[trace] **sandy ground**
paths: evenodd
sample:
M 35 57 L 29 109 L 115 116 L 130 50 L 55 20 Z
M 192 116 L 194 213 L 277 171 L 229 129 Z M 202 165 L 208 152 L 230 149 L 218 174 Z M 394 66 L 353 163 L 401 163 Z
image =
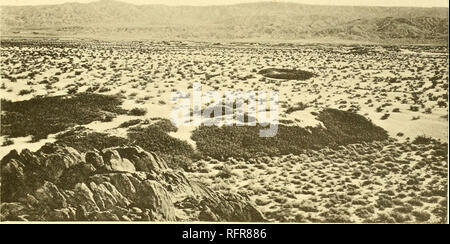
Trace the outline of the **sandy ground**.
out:
M 288 155 L 281 157 L 258 157 L 247 161 L 230 159 L 224 162 L 212 159 L 198 161 L 191 176 L 219 191 L 232 191 L 249 197 L 270 221 L 296 222 L 418 222 L 440 223 L 445 221 L 447 203 L 446 196 L 446 178 L 448 165 L 445 157 L 434 156 L 434 148 L 428 145 L 412 145 L 408 143 L 385 142 L 387 143 L 358 144 L 342 147 L 338 150 L 325 149 L 318 151 L 307 151 L 300 155 Z
M 132 45 L 119 43 L 112 46 L 93 45 L 87 48 L 39 46 L 25 47 L 1 46 L 1 98 L 15 101 L 26 100 L 38 95 L 51 96 L 88 91 L 104 94 L 118 94 L 124 97 L 123 109 L 144 108 L 149 112 L 144 116 L 121 115 L 109 122 L 94 122 L 85 126 L 95 131 L 108 133 L 118 136 L 126 136 L 126 129 L 118 127 L 122 123 L 135 118 L 169 118 L 174 105 L 170 101 L 172 91 L 181 91 L 192 95 L 192 84 L 200 82 L 204 91 L 272 91 L 278 93 L 280 120 L 291 121 L 288 125 L 309 126 L 322 126 L 313 113 L 328 107 L 354 111 L 365 116 L 389 132 L 394 141 L 381 145 L 356 145 L 334 151 L 307 152 L 300 156 L 289 155 L 273 158 L 256 158 L 249 162 L 229 160 L 225 162 L 212 160 L 196 162 L 197 171 L 189 175 L 219 190 L 231 190 L 246 194 L 271 221 L 352 221 L 439 222 L 444 198 L 438 194 L 429 194 L 445 184 L 447 177 L 441 176 L 448 165 L 443 158 L 433 155 L 435 149 L 409 144 L 418 135 L 429 136 L 448 143 L 448 49 L 438 47 L 404 47 L 399 51 L 384 47 L 367 47 L 368 52 L 358 54 L 352 53 L 352 47 L 317 45 L 307 45 L 296 48 L 208 46 L 181 47 L 147 44 Z M 302 69 L 313 72 L 316 76 L 306 81 L 289 81 L 266 78 L 256 73 L 267 67 Z M 55 134 L 44 140 L 30 143 L 31 137 L 13 138 L 13 144 L 0 147 L 0 158 L 13 149 L 25 149 L 36 150 L 46 142 L 54 141 Z M 195 126 L 184 126 L 169 135 L 189 142 L 195 149 L 195 143 L 190 138 Z M 307 106 L 303 109 L 286 114 L 287 109 L 297 107 L 300 103 Z M 217 177 L 223 171 L 230 173 L 229 177 Z M 8 138 L 3 134 L 0 139 L 1 145 Z
M 448 135 L 448 106 L 446 100 L 448 90 L 445 86 L 448 75 L 448 54 L 439 49 L 423 50 L 405 47 L 399 52 L 381 47 L 372 47 L 367 54 L 351 54 L 351 47 L 321 46 L 304 46 L 297 48 L 251 48 L 207 47 L 200 48 L 156 46 L 140 44 L 138 49 L 122 43 L 118 48 L 109 50 L 100 46 L 89 48 L 25 47 L 1 47 L 2 73 L 8 75 L 1 78 L 1 98 L 14 101 L 25 100 L 37 95 L 52 96 L 66 94 L 72 90 L 98 92 L 104 94 L 122 94 L 125 99 L 123 107 L 127 109 L 142 107 L 148 110 L 147 117 L 169 118 L 174 104 L 170 102 L 171 92 L 182 91 L 191 95 L 194 82 L 201 83 L 204 92 L 214 90 L 224 93 L 226 91 L 277 91 L 280 109 L 280 118 L 294 121 L 301 126 L 318 126 L 318 122 L 309 112 L 326 107 L 331 107 L 355 111 L 366 116 L 400 140 L 411 139 L 419 135 L 425 135 L 447 141 Z M 302 69 L 314 72 L 317 76 L 307 81 L 288 81 L 265 78 L 257 74 L 258 70 L 271 67 Z M 306 110 L 288 114 L 282 113 L 290 107 L 294 107 L 300 102 L 310 107 Z M 178 133 L 172 135 L 188 141 L 191 129 L 184 128 Z M 112 123 L 92 127 L 100 129 L 112 127 Z M 436 75 L 438 80 L 434 86 L 431 81 Z M 126 116 L 113 121 L 122 123 Z M 417 111 L 410 111 L 411 106 L 418 106 Z M 390 114 L 386 120 L 381 118 L 386 114 Z M 21 145 L 27 140 L 23 139 L 17 143 Z M 396 108 L 400 112 L 392 112 Z

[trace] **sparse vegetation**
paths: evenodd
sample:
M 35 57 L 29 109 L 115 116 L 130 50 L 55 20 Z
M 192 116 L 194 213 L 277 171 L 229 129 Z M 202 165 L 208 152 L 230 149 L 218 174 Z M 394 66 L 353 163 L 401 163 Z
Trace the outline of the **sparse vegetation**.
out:
M 19 91 L 18 95 L 23 96 L 23 95 L 27 95 L 33 92 L 35 92 L 31 89 L 26 90 L 28 89 L 23 89 Z
M 191 145 L 186 142 L 176 138 L 170 136 L 166 133 L 178 130 L 167 120 L 162 120 L 161 122 L 144 127 L 144 126 L 130 128 L 128 135 L 129 139 L 135 144 L 140 146 L 144 149 L 148 151 L 155 152 L 165 155 L 178 156 L 189 158 L 195 157 L 195 153 Z
M 217 177 L 224 178 L 230 178 L 232 175 L 232 170 L 229 166 L 225 165 L 224 165 L 221 170 L 217 175 Z
M 125 128 L 136 125 L 142 122 L 142 120 L 138 119 L 134 119 L 132 120 L 131 120 L 124 122 L 118 126 L 121 128 Z
M 60 144 L 72 147 L 77 150 L 81 152 L 86 152 L 91 151 L 94 149 L 101 150 L 106 148 L 119 146 L 130 145 L 130 141 L 125 138 L 113 136 L 103 133 L 87 131 L 83 128 L 79 128 L 70 130 L 57 136 L 57 143 Z
M 47 135 L 62 131 L 69 128 L 74 125 L 83 125 L 97 120 L 100 121 L 110 120 L 111 116 L 125 113 L 125 111 L 119 107 L 121 102 L 118 98 L 111 96 L 107 96 L 95 94 L 82 93 L 74 96 L 67 97 L 65 96 L 33 98 L 25 101 L 13 102 L 2 99 L 2 110 L 3 108 L 1 128 L 2 134 L 12 137 L 19 137 L 31 135 L 37 139 L 46 138 Z
M 415 144 L 431 144 L 429 143 L 434 142 L 434 139 L 431 138 L 423 135 L 422 136 L 418 136 L 414 139 L 412 143 Z
M 311 72 L 301 70 L 285 69 L 271 68 L 267 68 L 269 69 L 264 69 L 258 72 L 258 74 L 260 74 L 268 78 L 278 79 L 295 80 L 306 80 L 311 78 L 315 75 Z
M 131 109 L 128 113 L 129 115 L 138 116 L 143 116 L 147 114 L 147 110 L 144 108 L 135 108 Z
M 256 155 L 280 155 L 292 153 L 296 154 L 300 153 L 305 149 L 315 149 L 327 146 L 333 147 L 352 143 L 367 142 L 387 139 L 387 132 L 381 128 L 374 125 L 362 116 L 353 113 L 332 109 L 325 109 L 319 114 L 318 118 L 324 125 L 326 129 L 319 127 L 306 129 L 301 127 L 280 125 L 276 136 L 272 138 L 265 138 L 259 137 L 259 130 L 268 129 L 260 126 L 244 127 L 233 126 L 215 127 L 208 127 L 202 126 L 195 130 L 192 137 L 197 144 L 198 149 L 205 155 L 220 159 L 224 159 L 230 157 L 237 157 L 250 158 Z
M 14 141 L 9 138 L 7 138 L 3 141 L 2 146 L 7 146 L 15 144 L 14 143 Z
M 387 113 L 385 114 L 379 119 L 384 120 L 385 120 L 389 118 L 391 116 L 389 115 L 391 114 Z
M 417 106 L 410 106 L 410 110 L 414 112 L 418 112 L 419 111 L 419 107 Z
M 68 130 L 57 136 L 57 144 L 70 146 L 82 153 L 120 146 L 138 146 L 163 158 L 171 168 L 183 171 L 187 177 L 226 196 L 230 191 L 249 198 L 269 221 L 290 222 L 340 222 L 447 223 L 448 144 L 444 129 L 448 127 L 448 77 L 448 47 L 431 46 L 317 45 L 242 43 L 217 43 L 212 47 L 204 42 L 153 41 L 129 42 L 74 40 L 17 40 L 1 39 L 2 54 L 1 87 L 3 92 L 1 128 L 4 146 L 18 151 L 29 143 L 31 152 L 45 141 L 37 142 L 48 134 Z M 278 91 L 280 125 L 274 138 L 261 138 L 258 133 L 267 126 L 198 127 L 191 138 L 197 145 L 191 145 L 190 130 L 180 131 L 167 119 L 170 108 L 167 93 L 193 89 L 193 81 L 201 82 L 204 90 L 229 91 Z M 160 177 L 130 173 L 130 177 L 152 180 L 185 181 L 165 171 Z M 81 164 L 82 171 L 97 184 L 110 175 L 102 174 L 92 176 L 89 164 Z M 386 131 L 375 125 L 368 118 L 374 119 L 396 138 L 388 138 Z M 197 206 L 202 199 L 191 199 L 183 203 Z M 256 74 L 261 68 L 280 67 L 272 70 Z M 146 209 L 140 209 L 141 216 L 152 216 Z M 253 117 L 245 113 L 243 121 L 254 121 Z M 47 166 L 65 161 L 50 159 Z M 14 138 L 4 132 L 32 138 Z M 299 67 L 315 72 L 310 74 L 295 69 Z M 167 188 L 168 192 L 175 194 L 179 189 Z M 428 133 L 435 128 L 443 133 Z M 60 192 L 69 197 L 74 192 Z M 20 159 L 28 157 L 26 150 Z M 126 111 L 121 106 L 134 109 Z M 2 188 L 5 179 L 2 174 Z
M 304 110 L 309 106 L 301 102 L 300 102 L 298 103 L 293 107 L 289 107 L 286 111 L 287 114 L 294 113 L 292 112 L 298 111 L 302 111 Z

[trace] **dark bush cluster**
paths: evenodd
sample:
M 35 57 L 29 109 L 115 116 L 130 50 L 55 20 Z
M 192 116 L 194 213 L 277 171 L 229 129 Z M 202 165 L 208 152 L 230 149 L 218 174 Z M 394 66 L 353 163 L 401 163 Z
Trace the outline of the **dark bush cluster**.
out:
M 94 121 L 104 121 L 111 120 L 111 116 L 115 114 L 121 114 L 127 112 L 120 108 L 121 100 L 114 96 L 110 96 L 88 93 L 81 93 L 73 96 L 36 97 L 29 100 L 14 102 L 2 100 L 1 130 L 3 135 L 7 135 L 10 137 L 19 137 L 32 135 L 34 139 L 40 139 L 45 138 L 50 134 L 62 131 L 71 127 L 70 126 L 87 124 Z
M 315 75 L 312 72 L 300 70 L 290 69 L 266 68 L 268 69 L 259 70 L 258 74 L 260 74 L 266 77 L 276 79 L 297 80 L 306 80 L 311 78 Z
M 162 120 L 146 127 L 129 128 L 128 136 L 129 140 L 134 144 L 140 146 L 145 150 L 158 153 L 167 160 L 169 165 L 173 163 L 178 165 L 183 161 L 188 162 L 191 158 L 195 157 L 195 152 L 191 145 L 186 142 L 168 135 L 168 132 L 174 132 L 178 129 L 168 120 Z
M 333 109 L 325 109 L 319 113 L 317 118 L 322 122 L 325 127 L 313 127 L 304 128 L 296 126 L 291 126 L 279 125 L 276 137 L 266 138 L 259 137 L 259 130 L 266 128 L 261 126 L 235 126 L 211 127 L 201 126 L 194 131 L 192 138 L 196 142 L 198 150 L 205 156 L 209 156 L 219 159 L 224 159 L 229 157 L 244 158 L 250 158 L 256 155 L 268 155 L 270 156 L 302 153 L 304 149 L 318 149 L 326 146 L 333 147 L 354 143 L 378 141 L 384 140 L 388 138 L 387 132 L 383 129 L 375 125 L 364 117 L 354 113 Z
M 128 145 L 131 145 L 131 143 L 128 139 L 120 137 L 113 136 L 103 133 L 92 132 L 88 131 L 84 131 L 82 127 L 81 129 L 73 129 L 67 132 L 61 134 L 57 136 L 57 143 L 72 147 L 80 152 L 86 152 L 94 150 L 94 149 L 101 150 L 112 147 Z
M 193 148 L 186 142 L 173 137 L 169 136 L 167 132 L 176 131 L 176 127 L 173 126 L 169 120 L 161 120 L 147 127 L 141 126 L 129 129 L 128 135 L 128 139 L 109 135 L 104 133 L 100 133 L 89 131 L 79 127 L 79 129 L 73 129 L 58 136 L 57 143 L 72 147 L 81 152 L 91 151 L 94 149 L 100 150 L 111 147 L 122 146 L 141 146 L 145 151 L 154 152 L 166 160 L 166 161 L 171 168 L 182 168 L 188 171 L 192 164 L 192 160 L 197 157 Z
M 129 115 L 138 116 L 144 116 L 147 112 L 147 110 L 143 108 L 135 108 L 131 109 L 128 113 Z

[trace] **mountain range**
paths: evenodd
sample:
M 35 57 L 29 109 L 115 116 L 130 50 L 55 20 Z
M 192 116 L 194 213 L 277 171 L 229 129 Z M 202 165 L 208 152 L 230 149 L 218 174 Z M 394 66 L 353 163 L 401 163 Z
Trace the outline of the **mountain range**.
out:
M 300 40 L 322 40 L 394 43 L 448 43 L 448 8 L 384 7 L 352 6 L 330 6 L 275 2 L 265 2 L 230 5 L 202 6 L 137 5 L 116 1 L 102 0 L 97 2 L 87 3 L 68 3 L 56 5 L 26 6 L 1 6 L 0 26 L 1 36 L 38 36 L 71 37 L 86 36 L 90 37 L 135 38 L 163 39 L 168 40 L 174 39 L 231 40 L 293 41 Z

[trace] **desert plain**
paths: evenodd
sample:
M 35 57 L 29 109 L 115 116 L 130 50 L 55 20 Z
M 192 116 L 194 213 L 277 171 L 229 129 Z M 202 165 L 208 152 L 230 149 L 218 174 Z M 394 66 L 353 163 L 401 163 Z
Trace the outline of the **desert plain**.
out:
M 266 44 L 254 42 L 146 41 L 114 41 L 2 38 L 1 43 L 1 153 L 2 220 L 55 221 L 117 220 L 128 221 L 225 221 L 328 223 L 446 223 L 448 212 L 448 46 L 425 45 L 289 44 Z M 272 138 L 260 138 L 257 133 L 262 126 L 174 126 L 169 119 L 175 105 L 171 99 L 172 94 L 181 91 L 191 95 L 194 83 L 201 84 L 203 91 L 272 91 L 278 94 L 278 133 Z M 246 122 L 256 118 L 245 116 Z

